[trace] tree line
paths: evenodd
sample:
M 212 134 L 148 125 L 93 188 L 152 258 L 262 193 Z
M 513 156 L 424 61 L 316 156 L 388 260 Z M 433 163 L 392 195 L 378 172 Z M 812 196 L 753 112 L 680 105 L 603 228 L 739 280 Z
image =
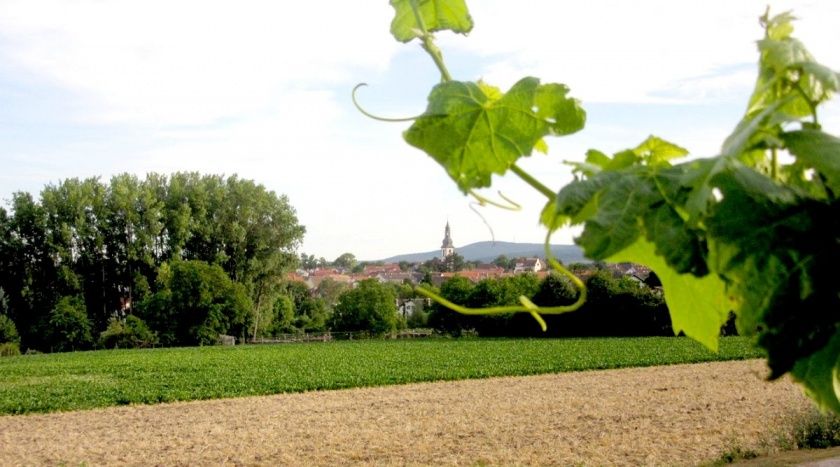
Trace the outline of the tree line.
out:
M 107 184 L 98 178 L 65 180 L 43 188 L 38 199 L 25 192 L 14 193 L 8 209 L 0 207 L 0 354 L 22 350 L 61 351 L 97 348 L 214 344 L 222 334 L 243 338 L 318 331 L 359 331 L 382 335 L 407 327 L 429 327 L 455 336 L 471 330 L 483 336 L 530 335 L 669 335 L 671 331 L 667 310 L 658 289 L 595 266 L 588 273 L 589 300 L 580 312 L 546 317 L 550 330 L 544 334 L 528 315 L 462 316 L 441 306 L 418 301 L 413 313 L 397 307 L 416 297 L 412 284 L 382 284 L 369 279 L 352 285 L 325 278 L 313 291 L 304 283 L 284 279 L 287 271 L 314 259 L 296 252 L 305 230 L 285 196 L 280 196 L 247 179 L 179 172 L 169 176 L 150 174 L 142 179 L 128 174 L 116 175 Z M 572 303 L 577 293 L 566 280 L 550 274 L 544 280 L 531 273 L 473 282 L 458 276 L 446 280 L 438 290 L 443 297 L 474 308 L 514 304 L 522 294 L 541 306 Z M 348 252 L 333 261 L 338 267 L 353 268 L 360 264 Z
M 457 336 L 468 330 L 484 336 L 580 337 L 597 336 L 664 336 L 673 335 L 670 317 L 654 275 L 645 281 L 626 275 L 617 276 L 611 270 L 595 266 L 584 268 L 588 297 L 582 309 L 564 314 L 543 316 L 549 328 L 544 333 L 530 315 L 523 313 L 481 316 L 462 315 L 434 303 L 428 317 L 428 325 L 441 332 Z M 513 276 L 487 279 L 474 283 L 462 277 L 455 276 L 442 283 L 438 293 L 453 302 L 476 308 L 519 304 L 518 296 L 525 296 L 538 306 L 552 306 L 569 305 L 576 300 L 578 292 L 568 279 L 553 273 L 540 280 L 535 274 L 528 273 Z
M 169 176 L 151 173 L 142 179 L 128 173 L 115 176 L 107 183 L 97 178 L 64 180 L 44 187 L 38 199 L 25 192 L 14 193 L 7 208 L 0 207 L 0 326 L 8 335 L 0 335 L 6 342 L 18 342 L 22 348 L 46 351 L 90 348 L 100 342 L 119 343 L 183 345 L 210 342 L 220 334 L 244 335 L 273 305 L 280 278 L 296 264 L 295 252 L 305 232 L 287 198 L 251 181 L 229 176 L 176 173 Z
M 337 331 L 366 331 L 375 334 L 386 334 L 403 328 L 430 327 L 443 334 L 460 336 L 467 332 L 489 337 L 516 336 L 549 337 L 592 336 L 664 336 L 673 335 L 670 317 L 657 278 L 653 275 L 643 281 L 631 276 L 616 275 L 613 271 L 599 265 L 576 268 L 585 275 L 589 298 L 582 309 L 568 314 L 543 316 L 548 323 L 548 332 L 543 332 L 533 318 L 523 313 L 499 315 L 472 316 L 462 315 L 436 303 L 417 307 L 413 313 L 399 313 L 395 306 L 396 299 L 406 300 L 415 296 L 412 285 L 381 284 L 373 280 L 362 281 L 356 289 L 347 289 L 337 296 L 336 304 L 327 322 L 329 329 Z M 575 301 L 577 292 L 573 285 L 563 277 L 552 273 L 542 278 L 532 273 L 484 279 L 476 283 L 459 276 L 448 278 L 435 290 L 450 301 L 470 307 L 479 308 L 518 304 L 522 294 L 541 306 L 567 305 Z M 430 283 L 424 286 L 434 288 Z

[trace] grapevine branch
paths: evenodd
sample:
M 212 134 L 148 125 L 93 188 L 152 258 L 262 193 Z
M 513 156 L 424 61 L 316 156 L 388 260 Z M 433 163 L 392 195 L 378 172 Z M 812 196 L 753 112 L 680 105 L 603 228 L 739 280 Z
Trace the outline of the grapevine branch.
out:
M 579 309 L 586 300 L 587 290 L 582 281 L 569 271 L 553 257 L 550 248 L 551 229 L 545 238 L 545 254 L 551 268 L 567 277 L 579 291 L 577 299 L 573 304 L 565 306 L 540 307 L 523 295 L 518 298 L 520 304 L 486 308 L 469 308 L 453 303 L 432 290 L 421 285 L 415 288 L 417 292 L 457 312 L 467 315 L 488 315 L 524 312 L 530 313 L 539 324 L 543 331 L 547 331 L 547 324 L 540 314 L 561 314 Z M 417 26 L 416 34 L 421 41 L 421 46 L 431 58 L 440 72 L 442 82 L 449 82 L 453 79 L 444 61 L 442 52 L 435 43 L 433 34 L 429 31 L 422 16 L 417 0 L 409 1 Z M 511 164 L 509 170 L 538 192 L 545 196 L 552 202 L 557 194 L 530 174 L 515 164 Z M 520 205 L 498 192 L 506 204 L 490 200 L 471 190 L 467 193 L 473 197 L 480 206 L 490 205 L 502 209 L 517 211 L 521 209 Z M 386 118 L 373 115 L 362 108 L 357 101 L 356 93 L 360 87 L 367 86 L 361 82 L 353 89 L 352 96 L 355 107 L 364 115 L 375 120 L 387 122 L 403 122 L 417 120 L 421 116 L 408 118 Z M 493 236 L 493 231 L 481 214 L 474 209 L 474 203 L 469 207 L 477 212 Z

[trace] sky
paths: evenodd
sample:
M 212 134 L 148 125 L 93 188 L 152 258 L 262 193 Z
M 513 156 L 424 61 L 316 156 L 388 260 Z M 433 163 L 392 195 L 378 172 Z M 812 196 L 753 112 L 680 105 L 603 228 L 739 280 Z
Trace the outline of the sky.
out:
M 518 213 L 482 207 L 480 217 L 438 164 L 401 140 L 408 123 L 385 123 L 364 118 L 352 105 L 351 90 L 360 81 L 370 84 L 358 92 L 359 102 L 370 112 L 389 117 L 409 117 L 423 112 L 428 92 L 441 77 L 417 43 L 399 44 L 388 33 L 393 10 L 384 0 L 323 0 L 318 2 L 150 0 L 0 0 L 0 199 L 4 205 L 15 191 L 38 193 L 45 186 L 68 178 L 109 177 L 126 171 L 142 177 L 151 172 L 197 171 L 210 174 L 238 174 L 288 197 L 307 233 L 299 251 L 332 260 L 346 251 L 365 261 L 439 248 L 447 220 L 456 246 L 487 240 L 542 242 L 546 233 L 537 224 L 544 198 L 513 176 L 497 177 L 485 196 L 498 199 L 497 189 L 524 207 Z M 795 33 L 821 63 L 840 70 L 840 2 L 747 0 L 657 1 L 468 0 L 475 27 L 467 37 L 443 32 L 436 37 L 455 80 L 482 80 L 505 89 L 525 75 L 568 85 L 587 111 L 587 128 L 572 136 L 548 139 L 549 155 L 533 154 L 519 164 L 554 190 L 572 179 L 567 161 L 580 160 L 590 147 L 610 153 L 635 146 L 652 133 L 689 149 L 694 157 L 713 156 L 742 115 L 754 82 L 757 58 L 755 41 L 762 35 L 757 19 L 769 4 L 772 12 L 792 10 L 799 19 Z M 840 105 L 832 103 L 820 114 L 825 131 L 840 134 Z M 570 228 L 556 234 L 552 243 L 571 243 L 576 231 Z

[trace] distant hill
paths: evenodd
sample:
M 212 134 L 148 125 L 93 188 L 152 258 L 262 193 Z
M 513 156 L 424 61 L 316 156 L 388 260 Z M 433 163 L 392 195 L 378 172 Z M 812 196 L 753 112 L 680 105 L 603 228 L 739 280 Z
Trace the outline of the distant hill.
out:
M 500 255 L 504 255 L 509 258 L 526 257 L 545 257 L 544 244 L 532 243 L 497 242 L 483 241 L 456 248 L 456 252 L 462 256 L 468 261 L 474 261 L 491 262 Z M 584 257 L 580 248 L 575 245 L 552 245 L 551 250 L 554 256 L 565 264 L 590 261 Z M 440 249 L 426 252 L 400 255 L 381 260 L 386 263 L 397 263 L 401 261 L 414 262 L 423 262 L 440 256 Z

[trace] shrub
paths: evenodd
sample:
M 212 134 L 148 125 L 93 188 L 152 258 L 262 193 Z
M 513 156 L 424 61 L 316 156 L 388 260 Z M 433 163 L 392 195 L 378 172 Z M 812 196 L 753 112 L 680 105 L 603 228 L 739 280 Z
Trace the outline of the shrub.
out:
M 836 446 L 840 446 L 840 416 L 832 413 L 824 414 L 816 410 L 812 410 L 794 419 L 789 434 L 783 438 L 782 444 L 786 444 L 793 449 L 822 449 Z M 783 443 L 786 439 L 787 443 Z
M 342 294 L 332 316 L 332 329 L 339 331 L 369 331 L 376 335 L 380 335 L 395 331 L 398 323 L 396 305 L 396 298 L 392 288 L 379 283 L 371 278 L 360 282 L 357 287 Z
M 14 322 L 7 315 L 0 314 L 0 343 L 19 343 L 19 335 L 16 327 Z
M 77 296 L 65 296 L 59 300 L 49 315 L 50 335 L 50 347 L 56 351 L 63 351 L 85 349 L 90 348 L 93 343 L 91 332 L 91 326 L 83 299 Z
M 294 325 L 295 313 L 295 307 L 294 303 L 290 297 L 286 295 L 279 295 L 273 305 L 273 318 L 270 333 L 274 335 L 289 333 L 293 333 L 297 331 Z
M 20 351 L 18 342 L 6 342 L 4 343 L 0 343 L 0 357 L 16 356 L 21 354 Z
M 406 327 L 412 329 L 425 328 L 428 323 L 428 314 L 421 310 L 417 310 L 408 316 L 406 320 Z
M 107 348 L 144 348 L 154 346 L 158 341 L 156 334 L 139 318 L 133 315 L 129 315 L 123 320 L 112 318 L 109 322 L 108 327 L 100 335 L 100 345 Z
M 140 305 L 138 310 L 143 317 L 159 335 L 163 345 L 212 345 L 216 343 L 219 334 L 243 336 L 251 321 L 251 302 L 243 285 L 232 281 L 221 267 L 201 261 L 176 261 L 169 265 L 165 274 L 158 280 L 165 286 L 156 293 L 147 297 Z

